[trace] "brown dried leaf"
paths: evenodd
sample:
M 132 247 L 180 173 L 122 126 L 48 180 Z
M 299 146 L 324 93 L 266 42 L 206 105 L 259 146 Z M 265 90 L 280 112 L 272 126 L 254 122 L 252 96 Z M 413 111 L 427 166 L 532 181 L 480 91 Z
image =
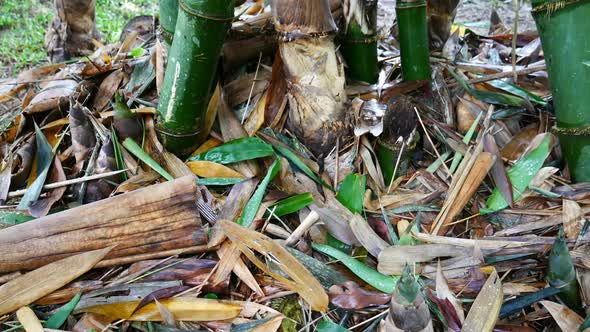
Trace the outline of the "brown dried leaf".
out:
M 389 294 L 365 290 L 356 283 L 352 281 L 348 281 L 343 283 L 334 285 L 330 287 L 328 293 L 331 303 L 347 310 L 357 310 L 376 305 L 385 305 L 391 301 L 391 295 Z
M 502 160 L 501 155 L 495 140 L 493 136 L 487 133 L 484 137 L 484 151 L 491 153 L 496 158 L 493 166 L 491 170 L 491 176 L 497 188 L 498 188 L 504 199 L 508 204 L 511 208 L 513 205 L 513 189 L 512 184 L 507 174 L 506 169 Z
M 540 301 L 541 304 L 547 309 L 558 325 L 563 331 L 578 331 L 581 324 L 583 323 L 584 319 L 577 314 L 566 306 L 554 302 L 548 301 Z
M 565 199 L 563 201 L 563 208 L 562 217 L 564 228 L 565 234 L 568 239 L 576 240 L 581 231 L 585 221 L 584 214 L 582 209 L 579 204 L 574 201 Z
M 105 257 L 112 248 L 111 247 L 103 249 L 96 250 L 68 257 L 44 266 L 8 282 L 0 287 L 0 315 L 11 312 L 22 306 L 27 305 L 44 296 L 62 287 L 66 284 L 80 276 L 89 270 L 97 263 Z
M 29 104 L 23 111 L 23 112 L 28 114 L 42 112 L 54 109 L 69 100 L 69 97 L 73 95 L 79 83 L 70 79 L 65 80 L 58 80 L 52 81 L 40 92 L 33 98 Z
M 100 112 L 104 110 L 109 104 L 116 92 L 119 86 L 125 77 L 125 73 L 119 69 L 111 73 L 103 80 L 94 96 L 93 107 L 95 111 Z
M 354 235 L 368 252 L 375 257 L 378 257 L 380 253 L 384 249 L 391 246 L 385 241 L 371 228 L 369 224 L 364 218 L 359 215 L 355 214 L 351 220 L 350 218 L 350 227 Z

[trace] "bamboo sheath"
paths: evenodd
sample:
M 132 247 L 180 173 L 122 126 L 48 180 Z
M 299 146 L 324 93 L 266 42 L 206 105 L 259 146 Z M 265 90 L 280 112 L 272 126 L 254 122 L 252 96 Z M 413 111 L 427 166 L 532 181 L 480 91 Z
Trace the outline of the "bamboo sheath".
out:
M 49 263 L 81 252 L 115 246 L 105 258 L 106 265 L 111 265 L 117 262 L 130 262 L 147 258 L 158 257 L 157 253 L 180 253 L 184 250 L 192 252 L 204 250 L 207 239 L 206 230 L 202 229 L 197 204 L 198 195 L 196 183 L 192 175 L 173 180 L 75 208 L 0 230 L 0 273 L 33 269 Z

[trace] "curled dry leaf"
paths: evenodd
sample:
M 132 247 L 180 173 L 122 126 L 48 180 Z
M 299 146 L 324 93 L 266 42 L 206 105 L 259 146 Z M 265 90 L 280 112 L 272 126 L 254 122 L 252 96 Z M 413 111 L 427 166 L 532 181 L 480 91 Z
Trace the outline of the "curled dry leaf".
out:
M 356 283 L 352 281 L 348 281 L 343 283 L 337 284 L 330 287 L 328 293 L 331 303 L 347 310 L 359 310 L 370 306 L 383 305 L 387 304 L 391 299 L 391 295 L 385 293 L 369 291 L 362 288 Z
M 276 279 L 284 283 L 289 288 L 299 293 L 302 298 L 309 303 L 312 309 L 323 312 L 327 309 L 329 300 L 323 288 L 316 278 L 295 258 L 283 247 L 273 240 L 262 234 L 225 220 L 220 220 L 219 222 L 228 237 L 248 259 L 258 267 Z M 273 272 L 268 266 L 260 261 L 252 251 L 253 250 L 265 256 L 269 259 L 291 278 L 290 280 L 277 273 Z

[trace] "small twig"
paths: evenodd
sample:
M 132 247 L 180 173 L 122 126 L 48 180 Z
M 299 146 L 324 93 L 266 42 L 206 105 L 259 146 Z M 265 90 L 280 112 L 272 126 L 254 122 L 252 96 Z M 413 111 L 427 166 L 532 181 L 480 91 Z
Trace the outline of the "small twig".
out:
M 443 166 L 448 173 L 452 181 L 453 179 L 453 175 L 450 170 L 446 164 L 444 159 L 442 158 L 432 140 L 422 120 L 418 110 L 415 106 L 414 108 L 415 112 L 424 131 L 427 138 L 435 152 L 437 156 L 437 157 L 441 162 Z
M 242 117 L 241 124 L 243 125 L 245 121 L 246 116 L 251 100 L 254 90 L 255 87 L 258 74 L 261 63 L 262 57 L 262 51 L 259 56 L 258 64 L 256 70 L 249 94 L 247 102 L 244 113 Z
M 516 72 L 516 51 L 518 32 L 519 9 L 519 0 L 513 0 L 513 8 L 515 12 L 514 27 L 514 29 L 512 37 L 512 52 L 511 57 L 513 77 L 513 81 L 516 85 L 518 78 L 518 76 Z
M 296 229 L 295 229 L 287 239 L 285 243 L 286 246 L 291 246 L 297 243 L 298 241 L 309 228 L 319 220 L 319 214 L 312 210 Z
M 500 79 L 512 76 L 514 73 L 512 70 L 507 72 L 502 72 L 494 74 L 486 75 L 485 76 L 472 79 L 464 81 L 468 84 L 482 83 L 498 79 Z M 539 65 L 537 66 L 533 66 L 526 68 L 521 69 L 514 72 L 518 75 L 524 75 L 546 70 L 546 65 Z M 454 87 L 460 85 L 456 82 L 451 83 L 447 85 L 450 87 Z
M 396 175 L 399 166 L 400 160 L 401 162 L 401 157 L 404 151 L 405 147 L 405 142 L 403 139 L 403 137 L 399 137 L 402 139 L 402 145 L 399 152 L 394 169 L 394 171 L 388 187 L 387 194 L 389 194 L 391 190 L 392 186 L 395 181 Z
M 42 190 L 48 190 L 62 187 L 71 185 L 104 178 L 108 178 L 108 177 L 120 174 L 124 172 L 128 171 L 128 169 L 123 169 L 125 170 L 120 170 L 99 174 L 72 179 L 60 182 L 53 183 L 49 184 L 43 186 Z M 23 196 L 26 193 L 27 189 L 23 189 L 15 191 L 9 193 L 8 197 L 11 198 Z

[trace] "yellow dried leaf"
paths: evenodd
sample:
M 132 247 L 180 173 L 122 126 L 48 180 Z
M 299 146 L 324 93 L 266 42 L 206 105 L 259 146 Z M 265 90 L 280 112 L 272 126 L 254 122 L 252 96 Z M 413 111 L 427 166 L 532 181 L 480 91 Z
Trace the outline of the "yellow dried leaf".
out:
M 494 271 L 489 277 L 475 300 L 467 316 L 463 325 L 462 332 L 489 332 L 493 331 L 495 325 L 498 317 L 503 300 L 503 294 L 501 281 L 496 271 Z
M 253 110 L 244 124 L 244 128 L 249 136 L 253 136 L 262 126 L 264 122 L 267 96 L 268 89 L 261 97 Z
M 10 281 L 0 287 L 0 315 L 11 312 L 21 307 L 29 304 L 41 298 L 62 287 L 83 274 L 89 270 L 107 255 L 112 248 L 107 248 L 88 252 L 68 257 L 44 266 Z
M 203 153 L 207 151 L 223 144 L 223 142 L 217 139 L 212 137 L 206 141 L 198 148 L 191 155 L 191 157 Z
M 209 299 L 189 297 L 177 297 L 161 300 L 160 304 L 166 308 L 174 317 L 175 321 L 206 321 L 225 320 L 234 318 L 238 316 L 242 310 L 242 306 L 235 302 L 224 301 Z M 129 301 L 93 306 L 81 309 L 79 312 L 85 312 L 98 314 L 118 319 L 125 319 L 133 321 L 162 321 L 164 320 L 156 303 L 152 302 L 148 304 L 136 311 L 135 310 L 141 301 Z
M 244 176 L 230 168 L 221 164 L 216 163 L 207 161 L 191 161 L 186 163 L 193 173 L 198 176 L 204 178 L 244 178 Z
M 563 305 L 554 302 L 548 301 L 541 301 L 541 303 L 549 312 L 559 326 L 563 331 L 578 331 L 580 326 L 584 320 L 576 313 L 567 307 Z
M 327 310 L 329 299 L 323 288 L 316 278 L 295 258 L 282 246 L 268 237 L 258 232 L 248 229 L 226 220 L 220 220 L 219 222 L 227 236 L 250 261 L 263 271 L 279 281 L 284 283 L 290 289 L 297 292 L 310 305 L 312 309 L 323 312 Z M 264 255 L 267 259 L 272 260 L 275 265 L 288 275 L 292 279 L 288 279 L 279 274 L 274 272 L 265 264 L 258 259 L 254 254 L 252 250 Z
M 25 306 L 17 310 L 16 315 L 18 320 L 21 324 L 23 328 L 26 332 L 42 332 L 44 331 L 43 327 L 41 323 L 33 311 L 29 307 Z
M 284 316 L 280 315 L 277 316 L 262 324 L 252 329 L 252 332 L 273 332 L 278 331 L 281 326 Z

